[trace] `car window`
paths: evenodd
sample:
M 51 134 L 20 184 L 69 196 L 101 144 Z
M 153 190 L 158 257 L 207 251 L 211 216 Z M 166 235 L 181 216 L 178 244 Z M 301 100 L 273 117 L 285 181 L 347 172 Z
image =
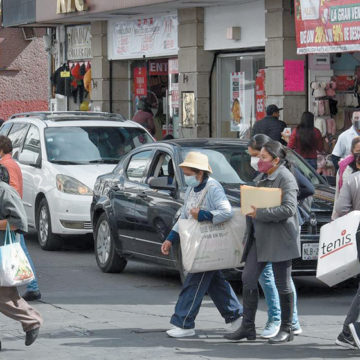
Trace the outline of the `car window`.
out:
M 13 157 L 18 160 L 19 151 L 24 141 L 28 128 L 29 125 L 25 123 L 14 123 L 8 135 L 8 136 L 12 142 L 13 150 Z
M 170 155 L 164 152 L 159 152 L 161 153 L 158 153 L 154 162 L 149 172 L 148 177 L 148 178 L 153 177 L 167 177 L 168 179 L 168 184 L 175 184 L 176 180 L 176 177 L 174 168 L 173 161 Z
M 147 150 L 149 151 L 144 151 L 134 154 L 131 158 L 128 164 L 126 172 L 127 176 L 129 180 L 135 182 L 142 183 L 144 178 L 147 167 L 152 157 L 152 150 Z
M 61 163 L 78 164 L 80 165 L 94 163 L 109 163 L 114 164 L 118 163 L 121 158 L 131 150 L 140 145 L 150 143 L 154 141 L 144 129 L 138 128 L 121 127 L 79 126 L 68 126 L 66 127 L 50 127 L 45 130 L 45 141 L 47 156 L 49 161 L 55 163 Z
M 23 147 L 19 155 L 19 162 L 25 164 L 33 164 L 33 165 L 37 164 L 41 156 L 41 152 L 40 135 L 39 130 L 35 125 L 31 125 L 26 137 Z
M 9 131 L 13 124 L 12 122 L 5 122 L 2 126 L 0 130 L 0 135 L 2 135 L 7 136 Z

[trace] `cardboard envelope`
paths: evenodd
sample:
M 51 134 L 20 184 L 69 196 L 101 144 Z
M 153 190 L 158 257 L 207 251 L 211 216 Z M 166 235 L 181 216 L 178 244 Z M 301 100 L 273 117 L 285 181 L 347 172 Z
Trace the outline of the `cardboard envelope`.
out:
M 245 215 L 253 211 L 251 206 L 255 206 L 257 208 L 264 208 L 275 207 L 281 205 L 281 198 L 282 192 L 280 188 L 255 187 L 251 186 L 243 185 L 240 187 L 241 193 L 241 212 Z

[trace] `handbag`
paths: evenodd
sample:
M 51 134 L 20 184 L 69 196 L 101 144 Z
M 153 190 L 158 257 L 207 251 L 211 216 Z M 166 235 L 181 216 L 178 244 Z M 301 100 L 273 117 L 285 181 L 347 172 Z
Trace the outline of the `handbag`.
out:
M 186 271 L 192 273 L 226 269 L 240 266 L 245 244 L 243 240 L 246 227 L 246 218 L 241 213 L 240 208 L 233 208 L 233 217 L 228 221 L 216 225 L 211 222 L 199 222 L 193 218 L 185 219 L 179 219 L 179 231 L 183 266 Z M 197 207 L 200 207 L 207 193 L 208 187 L 206 187 Z
M 360 221 L 360 211 L 353 211 L 321 227 L 320 233 L 319 250 L 316 277 L 328 285 L 332 286 L 350 278 L 355 276 L 360 273 L 360 264 L 358 256 L 357 235 L 358 228 Z
M 28 259 L 21 246 L 19 239 L 19 235 L 10 230 L 10 226 L 8 223 L 6 228 L 4 245 L 0 247 L 0 287 L 15 287 L 24 285 L 34 280 L 34 274 Z

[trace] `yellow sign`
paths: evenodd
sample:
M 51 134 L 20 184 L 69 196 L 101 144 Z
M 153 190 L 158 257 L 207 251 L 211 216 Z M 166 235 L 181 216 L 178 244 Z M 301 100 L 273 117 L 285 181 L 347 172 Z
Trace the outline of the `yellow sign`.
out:
M 88 7 L 85 0 L 57 0 L 57 14 L 71 13 L 74 12 L 79 11 L 77 12 L 85 11 L 89 8 Z
M 60 73 L 60 77 L 63 78 L 69 78 L 71 76 L 70 71 L 63 71 Z

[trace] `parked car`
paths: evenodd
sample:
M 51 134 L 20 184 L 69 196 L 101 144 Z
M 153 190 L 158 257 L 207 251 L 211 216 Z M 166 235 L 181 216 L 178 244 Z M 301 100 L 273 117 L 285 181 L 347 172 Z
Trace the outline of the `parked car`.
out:
M 179 247 L 173 247 L 170 257 L 162 255 L 160 249 L 162 243 L 171 229 L 179 214 L 179 210 L 183 203 L 183 198 L 186 187 L 183 175 L 178 166 L 189 151 L 201 151 L 208 155 L 213 172 L 212 176 L 222 184 L 230 201 L 233 206 L 240 206 L 240 184 L 252 184 L 255 173 L 250 164 L 250 157 L 247 151 L 247 142 L 242 140 L 226 139 L 181 139 L 144 145 L 128 153 L 111 173 L 98 177 L 95 184 L 91 213 L 94 231 L 96 261 L 100 269 L 105 272 L 122 272 L 129 258 L 136 258 L 179 270 L 181 277 L 183 272 Z M 315 275 L 320 226 L 330 220 L 334 195 L 334 189 L 327 184 L 324 178 L 317 174 L 307 162 L 291 150 L 290 157 L 297 167 L 314 185 L 316 189 L 310 221 L 301 228 L 301 258 L 294 261 L 293 274 Z M 229 278 L 239 270 L 226 271 Z
M 12 140 L 13 146 L 13 157 L 19 164 L 22 171 L 24 183 L 23 188 L 23 198 L 29 225 L 37 229 L 39 245 L 45 250 L 57 250 L 61 245 L 61 239 L 58 235 L 77 235 L 92 233 L 92 226 L 90 216 L 90 208 L 93 192 L 93 187 L 97 176 L 111 171 L 116 165 L 121 157 L 129 151 L 142 144 L 152 143 L 154 139 L 143 127 L 131 121 L 126 120 L 120 115 L 105 113 L 75 112 L 37 113 L 16 114 L 4 123 L 0 130 L 0 134 L 8 136 Z

